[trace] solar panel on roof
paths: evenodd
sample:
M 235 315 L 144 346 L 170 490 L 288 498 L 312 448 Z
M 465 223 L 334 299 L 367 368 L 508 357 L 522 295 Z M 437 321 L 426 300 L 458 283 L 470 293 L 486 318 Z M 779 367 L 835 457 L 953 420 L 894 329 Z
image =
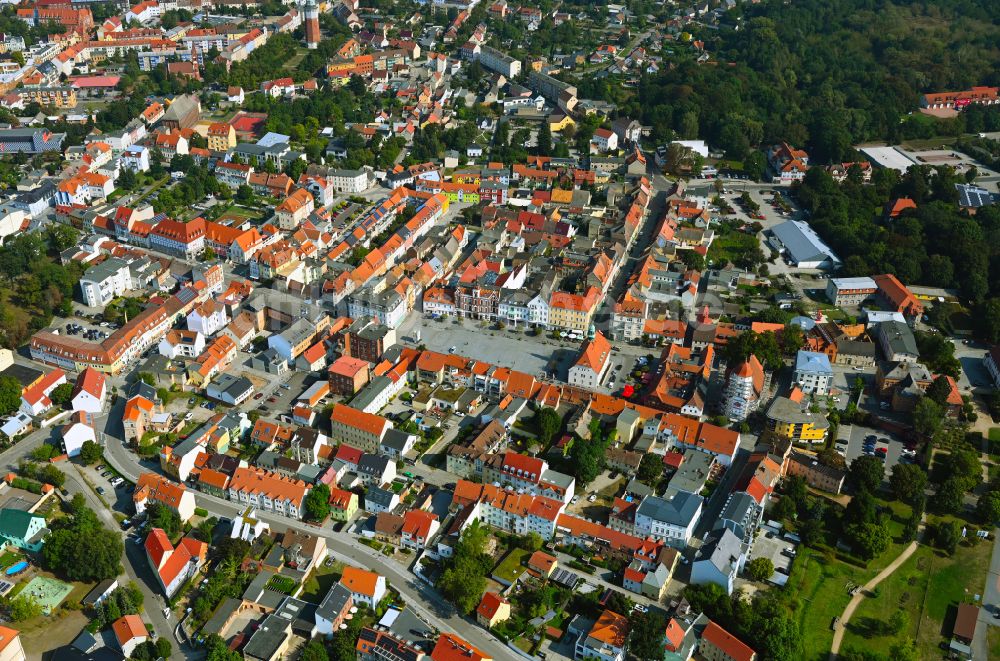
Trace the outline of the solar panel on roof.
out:
M 183 288 L 177 292 L 176 296 L 181 302 L 186 304 L 190 302 L 196 297 L 196 293 L 193 289 L 189 288 Z

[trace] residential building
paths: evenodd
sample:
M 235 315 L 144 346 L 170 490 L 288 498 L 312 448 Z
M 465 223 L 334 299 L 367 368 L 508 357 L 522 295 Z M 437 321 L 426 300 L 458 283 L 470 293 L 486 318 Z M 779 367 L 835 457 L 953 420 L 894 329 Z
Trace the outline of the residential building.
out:
M 846 471 L 835 467 L 820 463 L 814 455 L 792 450 L 786 458 L 782 467 L 784 474 L 802 477 L 810 487 L 835 494 L 840 494 L 846 477 Z
M 511 606 L 509 601 L 496 593 L 487 591 L 483 596 L 476 610 L 476 618 L 478 623 L 482 626 L 488 629 L 510 618 L 511 612 Z
M 296 230 L 301 224 L 313 211 L 315 207 L 313 196 L 309 191 L 303 188 L 299 188 L 294 191 L 274 209 L 279 228 L 286 230 Z
M 857 306 L 874 297 L 878 290 L 878 286 L 873 278 L 867 277 L 854 277 L 852 278 L 830 278 L 827 283 L 826 296 L 833 304 L 839 307 L 850 306 Z
M 431 540 L 436 534 L 440 524 L 437 516 L 427 511 L 414 509 L 406 512 L 403 517 L 404 521 L 401 532 L 401 542 L 404 548 L 409 548 L 419 552 L 429 545 Z
M 663 541 L 671 546 L 682 549 L 687 546 L 702 512 L 703 498 L 699 495 L 682 491 L 668 490 L 664 497 L 648 496 L 641 501 L 635 515 L 635 536 L 648 537 Z
M 331 518 L 336 521 L 341 521 L 345 522 L 351 520 L 354 516 L 358 509 L 358 497 L 355 493 L 331 486 L 330 503 Z
M 0 661 L 26 661 L 27 657 L 21 642 L 18 631 L 4 626 L 0 626 Z
M 341 194 L 356 194 L 361 193 L 369 188 L 370 176 L 368 170 L 353 170 L 339 169 L 330 171 L 328 176 L 329 180 L 332 184 L 334 191 Z
M 458 636 L 451 633 L 441 633 L 430 656 L 431 661 L 493 661 L 493 659 Z
M 569 369 L 568 380 L 570 384 L 594 390 L 600 386 L 610 365 L 611 351 L 611 345 L 601 332 L 597 331 L 592 339 L 585 342 L 576 362 Z
M 343 404 L 336 404 L 331 414 L 331 440 L 348 443 L 353 446 L 370 453 L 378 453 L 381 442 L 387 431 L 393 427 L 392 422 L 381 416 L 364 412 Z
M 804 393 L 822 396 L 829 395 L 834 376 L 827 354 L 801 350 L 797 352 L 793 377 L 793 381 Z
M 284 477 L 261 469 L 238 467 L 234 472 L 228 486 L 229 499 L 253 506 L 262 511 L 278 513 L 296 519 L 302 519 L 302 503 L 310 488 L 304 481 Z
M 698 655 L 706 661 L 756 661 L 757 655 L 754 650 L 714 622 L 710 621 L 702 632 L 698 648 Z
M 226 152 L 236 146 L 237 142 L 235 129 L 230 123 L 214 123 L 209 126 L 207 136 L 208 150 L 216 152 Z
M 878 324 L 876 328 L 876 335 L 881 352 L 886 360 L 896 362 L 908 362 L 915 363 L 919 358 L 919 352 L 913 332 L 907 324 L 896 321 L 886 321 Z
M 46 521 L 44 517 L 23 510 L 7 507 L 0 510 L 0 541 L 15 548 L 36 553 L 40 551 L 49 532 L 46 526 Z
M 691 583 L 697 585 L 713 583 L 723 588 L 727 594 L 732 594 L 735 587 L 735 581 L 742 569 L 746 560 L 742 539 L 727 528 L 711 532 L 700 549 L 696 558 L 691 564 Z
M 345 567 L 339 583 L 350 591 L 353 601 L 357 604 L 363 604 L 373 609 L 377 607 L 386 594 L 387 590 L 385 577 L 370 571 L 348 565 Z
M 80 284 L 83 302 L 89 307 L 102 308 L 107 305 L 114 299 L 133 289 L 133 283 L 129 263 L 122 259 L 111 257 L 91 267 L 81 275 Z
M 207 544 L 190 537 L 185 537 L 175 548 L 162 529 L 154 528 L 149 532 L 144 545 L 147 559 L 168 599 L 172 598 L 187 581 L 196 574 L 205 561 L 207 553 Z
M 359 461 L 356 471 L 360 480 L 363 484 L 378 487 L 390 482 L 396 477 L 396 463 L 386 456 L 364 453 Z
M 52 408 L 53 404 L 49 396 L 55 388 L 67 382 L 65 373 L 62 369 L 57 368 L 46 374 L 22 391 L 20 406 L 20 410 L 29 416 L 38 416 Z
M 352 396 L 364 387 L 369 381 L 371 370 L 371 364 L 367 361 L 346 356 L 342 356 L 330 364 L 328 371 L 328 377 L 331 393 L 346 396 Z
M 134 650 L 149 639 L 150 635 L 140 616 L 135 614 L 130 614 L 121 617 L 113 622 L 111 626 L 115 639 L 121 652 L 125 658 L 132 658 Z
M 983 361 L 985 367 L 995 386 L 1000 389 L 1000 345 L 993 345 L 990 349 L 984 356 Z
M 780 396 L 776 397 L 769 406 L 766 413 L 767 423 L 767 429 L 777 437 L 796 442 L 813 443 L 821 443 L 825 440 L 829 427 L 829 423 L 825 415 L 811 411 L 800 390 L 794 388 L 788 397 Z
M 924 311 L 923 303 L 904 285 L 892 274 L 875 275 L 873 279 L 877 286 L 876 302 L 888 310 L 900 313 L 911 323 L 922 316 Z
M 184 484 L 174 482 L 155 473 L 145 473 L 139 476 L 133 495 L 133 501 L 137 514 L 142 514 L 152 503 L 157 503 L 177 513 L 184 524 L 194 516 L 196 505 L 195 498 L 192 492 L 188 491 Z
M 340 629 L 340 625 L 344 623 L 354 605 L 352 593 L 347 587 L 340 583 L 335 583 L 328 591 L 316 609 L 315 616 L 316 633 L 326 636 L 331 636 Z
M 629 628 L 628 618 L 609 610 L 604 610 L 599 617 L 587 631 L 581 633 L 574 646 L 574 658 L 582 660 L 596 659 L 600 661 L 624 661 Z
M 80 411 L 91 414 L 100 414 L 103 410 L 107 395 L 107 387 L 105 375 L 92 368 L 87 367 L 78 377 L 74 388 L 71 400 L 72 410 L 76 412 Z

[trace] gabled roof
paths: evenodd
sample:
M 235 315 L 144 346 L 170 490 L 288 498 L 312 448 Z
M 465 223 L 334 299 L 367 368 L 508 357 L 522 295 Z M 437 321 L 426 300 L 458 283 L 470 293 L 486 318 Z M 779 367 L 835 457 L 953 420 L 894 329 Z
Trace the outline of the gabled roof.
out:
M 727 658 L 733 661 L 751 661 L 755 654 L 754 650 L 745 644 L 713 621 L 709 623 L 702 633 L 702 640 L 707 641 L 716 648 L 723 652 Z
M 354 594 L 362 594 L 374 598 L 380 574 L 351 566 L 346 566 L 339 582 L 346 587 Z
M 477 609 L 477 614 L 489 620 L 495 616 L 501 605 L 510 603 L 495 592 L 486 592 L 483 596 L 481 601 Z
M 145 549 L 155 569 L 158 570 L 163 563 L 165 557 L 172 552 L 173 547 L 164 531 L 158 528 L 153 528 L 147 536 L 145 543 Z
M 140 616 L 135 614 L 122 616 L 111 625 L 120 648 L 130 641 L 136 638 L 147 638 L 149 634 Z

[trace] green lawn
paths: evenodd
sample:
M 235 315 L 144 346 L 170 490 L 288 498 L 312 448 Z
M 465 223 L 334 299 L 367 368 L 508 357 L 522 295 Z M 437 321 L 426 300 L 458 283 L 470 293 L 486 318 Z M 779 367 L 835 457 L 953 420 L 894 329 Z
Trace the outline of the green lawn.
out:
M 314 603 L 319 603 L 325 596 L 329 590 L 340 578 L 343 572 L 343 564 L 339 562 L 334 562 L 332 566 L 327 566 L 324 562 L 311 573 L 304 583 L 303 590 L 299 598 Z
M 514 549 L 497 565 L 492 574 L 495 578 L 506 581 L 512 584 L 527 569 L 524 565 L 530 556 L 531 552 L 521 549 Z
M 803 637 L 803 659 L 807 661 L 824 661 L 828 658 L 833 636 L 831 625 L 833 618 L 841 615 L 851 598 L 848 589 L 849 585 L 862 585 L 867 582 L 899 555 L 905 545 L 901 537 L 903 522 L 909 515 L 909 508 L 901 503 L 878 499 L 878 506 L 892 509 L 893 515 L 887 525 L 894 542 L 884 554 L 870 562 L 865 568 L 837 559 L 832 550 L 815 550 L 800 546 L 786 589 L 791 597 L 800 601 L 802 606 L 797 611 L 800 630 L 809 634 Z
M 1000 659 L 1000 627 L 992 626 L 987 628 L 988 649 L 990 658 L 996 659 Z
M 19 553 L 10 551 L 5 551 L 0 557 L 0 570 L 4 570 L 23 559 L 23 555 Z
M 1000 427 L 993 427 L 989 429 L 988 435 L 989 439 L 993 441 L 1000 441 Z
M 978 542 L 969 546 L 961 545 L 953 557 L 946 556 L 927 546 L 921 546 L 895 573 L 880 584 L 876 597 L 864 599 L 856 611 L 845 633 L 842 650 L 853 648 L 866 649 L 884 653 L 901 637 L 916 640 L 921 653 L 921 658 L 937 658 L 939 644 L 947 637 L 957 604 L 981 592 L 985 581 L 992 546 L 991 542 Z M 886 631 L 885 626 L 890 615 L 900 609 L 908 615 L 908 627 L 896 637 Z

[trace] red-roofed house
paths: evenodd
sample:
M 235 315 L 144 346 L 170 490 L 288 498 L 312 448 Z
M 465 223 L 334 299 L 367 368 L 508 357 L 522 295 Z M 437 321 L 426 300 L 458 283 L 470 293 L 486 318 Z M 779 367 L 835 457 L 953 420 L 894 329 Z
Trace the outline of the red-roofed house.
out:
M 576 363 L 568 369 L 568 382 L 573 385 L 594 389 L 600 386 L 610 364 L 611 350 L 611 345 L 599 330 L 592 339 L 585 342 Z
M 370 378 L 370 365 L 367 361 L 345 355 L 340 357 L 331 364 L 328 370 L 328 376 L 331 392 L 341 395 L 350 396 L 356 393 L 367 384 Z
M 136 648 L 147 640 L 149 636 L 147 629 L 140 616 L 135 614 L 130 614 L 122 617 L 112 623 L 112 628 L 117 642 L 125 658 L 130 658 Z
M 492 657 L 487 655 L 456 635 L 448 633 L 443 633 L 439 637 L 434 649 L 430 655 L 431 661 L 492 661 Z
M 343 404 L 337 404 L 331 413 L 331 439 L 338 441 L 345 441 L 368 452 L 378 453 L 380 444 L 386 432 L 392 427 L 392 423 L 382 416 L 364 412 Z
M 510 602 L 506 599 L 494 592 L 486 592 L 483 596 L 479 605 L 476 611 L 477 621 L 480 625 L 489 629 L 499 623 L 509 619 L 511 612 Z
M 26 415 L 37 416 L 51 408 L 53 404 L 50 398 L 51 392 L 57 387 L 67 382 L 65 372 L 61 369 L 57 368 L 44 376 L 22 392 L 20 408 Z
M 755 651 L 720 626 L 714 622 L 710 622 L 703 631 L 698 651 L 700 656 L 709 661 L 755 661 L 757 656 Z
M 899 312 L 909 319 L 919 318 L 923 314 L 924 308 L 922 302 L 917 299 L 907 287 L 892 274 L 875 275 L 873 279 L 877 286 L 876 300 L 881 305 L 893 311 Z
M 340 584 L 345 586 L 350 591 L 355 602 L 365 604 L 374 609 L 386 594 L 386 582 L 384 577 L 374 572 L 351 566 L 346 566 L 341 577 Z
M 401 542 L 403 546 L 419 551 L 426 547 L 441 525 L 436 515 L 422 510 L 409 510 L 404 515 L 404 520 L 401 532 Z
M 195 575 L 204 563 L 207 551 L 207 544 L 189 537 L 183 538 L 176 548 L 171 543 L 163 529 L 155 528 L 150 531 L 145 543 L 147 558 L 169 600 L 188 579 Z
M 133 496 L 133 501 L 138 514 L 144 512 L 149 504 L 158 503 L 178 513 L 182 522 L 186 522 L 193 516 L 196 505 L 194 495 L 186 489 L 185 485 L 174 482 L 155 473 L 145 473 L 140 475 Z
M 625 657 L 625 649 L 629 628 L 628 618 L 609 610 L 604 610 L 588 633 L 580 636 L 576 643 L 575 650 L 575 658 L 586 659 L 594 658 L 606 661 L 622 661 Z
M 88 367 L 81 373 L 76 382 L 71 400 L 73 411 L 82 411 L 93 414 L 98 414 L 102 412 L 107 393 L 106 382 L 104 374 L 92 368 Z

